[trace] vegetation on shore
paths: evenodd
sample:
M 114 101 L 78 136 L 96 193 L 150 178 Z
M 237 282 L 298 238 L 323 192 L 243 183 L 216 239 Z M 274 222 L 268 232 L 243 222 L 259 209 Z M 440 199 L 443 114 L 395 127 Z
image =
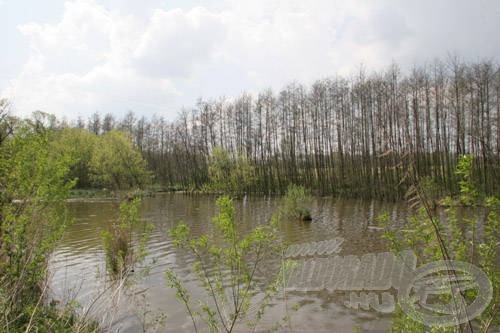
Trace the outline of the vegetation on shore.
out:
M 71 307 L 58 306 L 47 297 L 47 262 L 51 253 L 66 227 L 71 221 L 67 213 L 65 201 L 75 182 L 67 178 L 73 162 L 69 155 L 60 153 L 56 148 L 57 133 L 36 123 L 22 122 L 10 127 L 3 124 L 9 133 L 3 133 L 0 145 L 0 314 L 0 331 L 10 332 L 31 331 L 83 332 L 92 331 L 96 328 L 95 323 L 80 321 Z
M 372 198 L 386 200 L 402 200 L 411 183 L 405 178 L 407 166 L 399 162 L 411 155 L 420 178 L 428 177 L 436 185 L 437 197 L 459 195 L 458 177 L 454 171 L 463 154 L 473 156 L 472 176 L 481 191 L 487 195 L 498 195 L 500 191 L 500 65 L 490 61 L 463 63 L 455 57 L 414 68 L 410 73 L 402 73 L 395 63 L 383 71 L 368 73 L 363 70 L 349 78 L 341 77 L 319 80 L 310 86 L 293 83 L 276 92 L 265 90 L 255 96 L 245 93 L 232 99 L 200 100 L 192 108 L 184 110 L 175 121 L 169 121 L 157 116 L 148 119 L 129 112 L 120 120 L 109 114 L 94 113 L 91 117 L 70 122 L 60 122 L 55 117 L 37 113 L 30 121 L 61 130 L 61 141 L 78 162 L 72 168 L 69 179 L 78 178 L 76 188 L 128 188 L 152 182 L 166 189 L 192 191 L 227 192 L 228 186 L 241 193 L 285 193 L 289 184 L 301 185 L 315 193 L 349 197 Z M 142 173 L 145 164 L 151 173 Z
M 206 184 L 212 184 L 210 166 L 214 158 L 224 150 L 232 161 L 240 161 L 251 166 L 255 180 L 245 185 L 246 193 L 284 193 L 289 184 L 302 185 L 315 193 L 387 200 L 402 200 L 411 183 L 405 178 L 406 166 L 400 163 L 408 154 L 413 156 L 419 177 L 430 177 L 435 184 L 438 196 L 458 195 L 459 191 L 455 169 L 461 156 L 468 153 L 474 157 L 472 175 L 481 191 L 488 195 L 500 194 L 500 75 L 499 64 L 489 61 L 463 63 L 454 57 L 413 68 L 412 72 L 404 73 L 394 64 L 382 71 L 368 73 L 362 69 L 356 75 L 318 80 L 309 86 L 293 83 L 276 92 L 265 90 L 253 96 L 247 93 L 235 97 L 210 100 L 199 100 L 197 104 L 183 111 L 175 121 L 168 121 L 160 117 L 145 118 L 129 113 L 121 119 L 96 113 L 88 119 L 81 119 L 70 125 L 102 136 L 114 129 L 126 132 L 143 155 L 155 177 L 155 181 L 165 187 L 173 187 L 185 190 L 199 190 Z M 226 174 L 228 181 L 233 176 Z
M 133 189 L 144 186 L 151 183 L 151 175 L 147 170 L 147 166 L 139 151 L 134 148 L 131 141 L 124 132 L 114 130 L 98 136 L 85 130 L 69 128 L 61 128 L 58 133 L 56 149 L 60 150 L 62 154 L 66 154 L 70 156 L 73 162 L 67 177 L 77 180 L 76 188 L 85 188 L 105 189 L 109 192 L 113 191 Z
M 27 331 L 88 332 L 98 329 L 96 322 L 79 319 L 72 304 L 59 304 L 49 298 L 47 264 L 51 254 L 67 226 L 71 221 L 67 212 L 66 202 L 72 188 L 79 183 L 88 182 L 115 189 L 125 189 L 146 184 L 149 176 L 145 162 L 138 151 L 134 149 L 124 133 L 112 132 L 101 138 L 97 138 L 84 131 L 60 128 L 56 124 L 55 117 L 39 112 L 34 114 L 31 119 L 21 120 L 9 115 L 5 101 L 0 102 L 0 311 L 0 331 Z M 132 211 L 127 217 L 133 217 Z
M 235 158 L 231 157 L 229 153 L 224 149 L 220 147 L 214 147 L 213 151 L 208 159 L 208 168 L 209 178 L 207 183 L 202 186 L 202 192 L 230 194 L 237 197 L 249 192 L 251 187 L 255 183 L 256 179 L 254 167 L 250 165 L 245 156 L 239 156 Z
M 451 205 L 445 212 L 445 217 L 438 217 L 436 211 L 432 206 L 431 193 L 425 182 L 421 182 L 412 169 L 409 170 L 414 183 L 408 195 L 408 200 L 413 201 L 416 211 L 402 230 L 390 230 L 388 215 L 379 217 L 385 225 L 384 237 L 387 241 L 389 248 L 397 254 L 404 249 L 412 249 L 417 255 L 419 266 L 439 260 L 456 260 L 477 266 L 485 273 L 493 288 L 493 299 L 475 320 L 448 327 L 433 327 L 431 332 L 471 332 L 477 329 L 481 332 L 488 332 L 491 328 L 500 326 L 500 318 L 498 314 L 498 307 L 500 303 L 500 283 L 498 265 L 498 250 L 500 235 L 500 197 L 486 197 L 478 187 L 472 176 L 473 169 L 471 156 L 463 156 L 459 161 L 456 173 L 459 180 L 460 190 L 459 201 L 461 205 L 475 206 L 479 205 L 485 208 L 485 218 L 470 218 L 460 219 L 455 205 Z M 426 323 L 416 321 L 414 317 L 398 308 L 393 320 L 392 331 L 397 332 L 421 332 L 427 329 Z M 460 299 L 464 298 L 466 306 L 477 300 L 488 295 L 477 295 L 477 291 L 457 288 L 459 295 L 453 286 L 454 282 L 450 280 L 445 282 L 450 286 L 449 294 L 440 298 L 444 302 L 457 303 L 459 307 L 463 306 Z M 449 271 L 443 271 L 440 279 L 451 279 Z M 458 273 L 451 271 L 454 275 Z M 456 307 L 452 310 L 457 311 Z

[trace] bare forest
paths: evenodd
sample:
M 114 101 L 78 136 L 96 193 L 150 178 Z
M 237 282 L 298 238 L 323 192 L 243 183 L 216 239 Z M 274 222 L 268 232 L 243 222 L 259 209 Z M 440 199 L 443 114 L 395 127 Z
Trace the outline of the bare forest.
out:
M 308 86 L 293 82 L 277 93 L 269 89 L 256 94 L 243 93 L 238 96 L 213 100 L 199 99 L 196 105 L 181 111 L 177 119 L 171 122 L 159 117 L 137 118 L 131 110 L 121 119 L 116 119 L 110 114 L 103 115 L 96 113 L 88 119 L 80 119 L 73 125 L 101 135 L 115 128 L 129 132 L 154 174 L 157 182 L 170 189 L 199 189 L 208 179 L 208 158 L 215 147 L 222 147 L 234 160 L 243 159 L 253 165 L 256 181 L 245 190 L 249 193 L 283 193 L 290 183 L 300 184 L 312 189 L 319 194 L 331 194 L 347 197 L 377 198 L 391 200 L 402 199 L 408 187 L 405 177 L 408 163 L 412 163 L 419 177 L 427 177 L 441 196 L 456 193 L 458 187 L 454 171 L 459 157 L 467 153 L 474 156 L 474 180 L 486 194 L 498 193 L 500 189 L 500 76 L 498 64 L 490 61 L 463 63 L 453 57 L 444 61 L 438 61 L 403 73 L 395 63 L 384 71 L 369 73 L 363 69 L 350 77 L 333 77 L 319 80 Z

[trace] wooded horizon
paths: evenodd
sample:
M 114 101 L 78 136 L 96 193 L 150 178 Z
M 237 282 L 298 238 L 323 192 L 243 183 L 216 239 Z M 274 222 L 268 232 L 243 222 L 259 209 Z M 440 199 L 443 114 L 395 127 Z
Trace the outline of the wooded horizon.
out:
M 200 100 L 190 109 L 184 109 L 175 121 L 169 122 L 160 117 L 138 118 L 131 111 L 120 121 L 110 114 L 102 116 L 97 112 L 86 121 L 79 119 L 70 127 L 85 128 L 99 136 L 116 128 L 129 133 L 135 145 L 142 153 L 160 184 L 173 188 L 198 189 L 209 179 L 208 159 L 214 147 L 223 147 L 235 160 L 244 160 L 254 166 L 256 182 L 245 191 L 256 193 L 283 193 L 289 183 L 301 184 L 319 193 L 355 197 L 389 199 L 402 199 L 408 186 L 405 177 L 409 163 L 413 163 L 415 170 L 420 177 L 428 177 L 441 195 L 457 193 L 458 185 L 454 172 L 459 156 L 466 154 L 474 155 L 474 178 L 485 194 L 499 193 L 500 187 L 500 76 L 499 65 L 490 61 L 463 63 L 455 58 L 415 68 L 409 73 L 403 75 L 395 63 L 385 71 L 368 74 L 362 70 L 355 76 L 348 78 L 340 77 L 318 80 L 309 87 L 293 82 L 276 93 L 269 89 L 262 91 L 256 96 L 246 93 L 234 97 L 215 100 Z

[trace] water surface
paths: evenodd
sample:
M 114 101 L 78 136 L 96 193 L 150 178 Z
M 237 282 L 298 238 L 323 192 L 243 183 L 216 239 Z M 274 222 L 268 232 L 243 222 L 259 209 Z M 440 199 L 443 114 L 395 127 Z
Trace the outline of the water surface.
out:
M 148 243 L 148 255 L 144 264 L 139 265 L 131 278 L 134 282 L 117 293 L 107 277 L 101 234 L 118 216 L 118 203 L 114 201 L 78 201 L 69 203 L 70 212 L 74 220 L 54 254 L 50 264 L 51 278 L 51 290 L 53 297 L 64 303 L 73 300 L 79 304 L 82 312 L 89 310 L 89 315 L 98 318 L 104 327 L 123 332 L 142 332 L 144 325 L 154 326 L 150 319 L 159 314 L 167 315 L 166 324 L 159 332 L 192 331 L 191 322 L 183 307 L 174 296 L 174 291 L 166 286 L 165 271 L 172 267 L 185 282 L 195 299 L 204 293 L 191 270 L 192 257 L 188 253 L 174 249 L 168 231 L 182 221 L 189 225 L 196 236 L 213 230 L 212 218 L 216 213 L 215 197 L 202 195 L 161 194 L 151 198 L 142 199 L 141 217 L 155 226 Z M 376 217 L 387 211 L 394 225 L 403 224 L 407 213 L 405 204 L 370 202 L 355 200 L 339 200 L 331 198 L 319 198 L 314 201 L 312 212 L 313 222 L 309 223 L 287 221 L 280 226 L 281 236 L 291 244 L 325 240 L 340 237 L 344 239 L 339 256 L 387 252 Z M 386 332 L 391 318 L 389 314 L 381 314 L 373 310 L 349 309 L 344 304 L 347 295 L 340 293 L 330 293 L 325 290 L 320 292 L 287 292 L 286 301 L 280 296 L 272 301 L 264 317 L 257 327 L 257 331 L 267 331 L 288 312 L 292 329 L 298 332 L 308 331 L 323 332 L 353 332 L 357 326 L 361 332 Z M 269 223 L 280 201 L 272 197 L 248 197 L 235 202 L 242 230 L 249 230 L 257 225 Z M 149 267 L 145 275 L 141 265 Z

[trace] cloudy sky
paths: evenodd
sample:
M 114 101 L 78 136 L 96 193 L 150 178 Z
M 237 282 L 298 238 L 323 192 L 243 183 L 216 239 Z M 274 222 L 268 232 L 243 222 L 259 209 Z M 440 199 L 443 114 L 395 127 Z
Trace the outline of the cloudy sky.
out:
M 255 0 L 249 1 L 203 0 L 0 0 L 0 39 L 3 44 L 0 54 L 0 96 L 11 99 L 14 114 L 27 115 L 36 109 L 73 119 L 80 116 L 85 118 L 97 111 L 103 114 L 110 112 L 120 117 L 129 110 L 148 116 L 157 114 L 173 120 L 181 108 L 193 106 L 199 97 L 210 99 L 238 94 L 244 91 L 255 93 L 266 88 L 277 90 L 294 80 L 308 85 L 317 79 L 338 75 L 353 75 L 362 66 L 370 71 L 383 69 L 393 62 L 399 63 L 403 70 L 453 54 L 466 61 L 489 59 L 499 62 L 500 53 L 500 0 L 470 0 L 361 1 L 309 0 Z

